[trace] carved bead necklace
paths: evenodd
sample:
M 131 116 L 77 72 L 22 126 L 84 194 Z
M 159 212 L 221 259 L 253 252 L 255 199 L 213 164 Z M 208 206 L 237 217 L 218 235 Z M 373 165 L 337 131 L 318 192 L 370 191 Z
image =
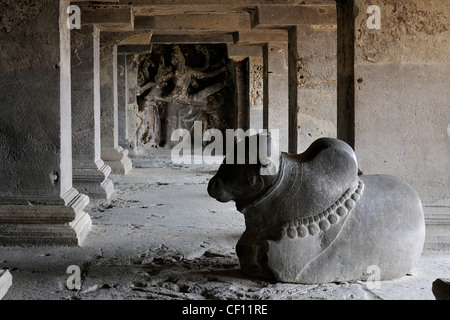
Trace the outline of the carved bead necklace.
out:
M 332 224 L 336 224 L 340 219 L 344 217 L 353 209 L 360 198 L 364 190 L 364 184 L 362 180 L 358 178 L 358 185 L 353 191 L 349 188 L 338 200 L 325 210 L 318 214 L 311 216 L 292 220 L 284 223 L 283 228 L 283 234 L 288 236 L 290 239 L 303 238 L 308 235 L 315 236 L 321 231 L 327 231 Z

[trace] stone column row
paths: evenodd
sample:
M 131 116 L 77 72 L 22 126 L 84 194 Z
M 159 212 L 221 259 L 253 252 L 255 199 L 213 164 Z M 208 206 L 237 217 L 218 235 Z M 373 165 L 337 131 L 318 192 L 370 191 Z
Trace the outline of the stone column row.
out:
M 73 139 L 73 184 L 79 191 L 88 195 L 93 200 L 109 199 L 114 190 L 113 183 L 108 177 L 112 168 L 101 159 L 100 100 L 100 32 L 97 27 L 83 26 L 81 30 L 72 30 L 71 35 L 72 57 L 72 117 Z
M 77 189 L 86 194 L 93 200 L 98 201 L 108 200 L 114 192 L 114 187 L 109 174 L 127 174 L 132 167 L 131 161 L 128 157 L 128 150 L 122 148 L 118 143 L 118 92 L 117 45 L 100 46 L 100 30 L 94 26 L 84 26 L 79 30 L 72 30 L 71 34 L 72 54 L 72 101 L 73 134 L 74 184 Z
M 117 84 L 118 127 L 118 142 L 119 148 L 127 149 L 131 152 L 129 153 L 138 154 L 142 153 L 142 150 L 137 149 L 137 129 L 136 124 L 138 120 L 137 116 L 138 112 L 138 103 L 137 99 L 138 85 L 137 81 L 138 73 L 138 61 L 137 63 L 138 53 L 132 53 L 134 52 L 149 53 L 151 49 L 149 45 L 134 45 L 126 46 L 120 46 L 121 49 L 118 53 L 116 61 L 117 61 L 117 80 L 118 86 Z
M 0 64 L 0 97 L 2 113 L 0 120 L 0 174 L 2 181 L 0 188 L 0 244 L 5 245 L 43 244 L 62 245 L 77 245 L 85 238 L 92 224 L 89 216 L 84 210 L 89 201 L 89 197 L 73 187 L 72 162 L 71 63 L 70 31 L 66 26 L 68 1 L 52 1 L 42 4 L 41 10 L 29 19 L 25 19 L 8 31 L 0 29 L 1 54 L 3 63 Z M 9 15 L 16 17 L 17 9 L 11 8 L 5 12 L 5 17 Z
M 236 75 L 241 81 L 237 82 L 238 110 L 238 121 L 237 126 L 245 130 L 251 128 L 256 130 L 261 129 L 279 129 L 279 146 L 281 151 L 288 151 L 289 135 L 288 125 L 289 121 L 288 107 L 290 99 L 288 95 L 288 82 L 289 84 L 288 71 L 289 67 L 288 60 L 288 41 L 287 34 L 277 32 L 278 36 L 286 36 L 278 42 L 272 42 L 257 44 L 248 44 L 228 45 L 229 56 L 236 61 Z M 250 110 L 248 75 L 250 69 L 256 66 L 247 65 L 253 61 L 246 58 L 249 57 L 262 57 L 262 110 Z M 252 39 L 261 41 L 261 35 L 259 38 L 253 37 Z M 250 40 L 248 34 L 245 39 Z
M 66 22 L 68 18 L 67 8 L 71 3 L 65 0 L 46 2 L 32 19 L 25 19 L 10 30 L 0 29 L 1 54 L 3 63 L 0 64 L 0 100 L 2 112 L 0 119 L 0 174 L 2 181 L 0 188 L 0 245 L 80 245 L 89 232 L 92 222 L 85 210 L 90 201 L 109 200 L 114 191 L 113 183 L 109 177 L 111 173 L 126 174 L 132 166 L 126 151 L 118 146 L 117 63 L 117 52 L 114 46 L 101 48 L 99 29 L 94 26 L 83 26 L 80 30 L 68 28 Z M 11 7 L 5 13 L 5 17 L 17 15 L 17 10 Z
M 128 150 L 121 147 L 118 142 L 119 127 L 118 98 L 118 62 L 117 45 L 112 45 L 102 48 L 101 57 L 101 82 L 100 86 L 101 104 L 101 140 L 102 144 L 101 149 L 101 157 L 112 169 L 112 173 L 117 174 L 126 174 L 131 170 L 132 166 L 131 160 L 128 157 Z

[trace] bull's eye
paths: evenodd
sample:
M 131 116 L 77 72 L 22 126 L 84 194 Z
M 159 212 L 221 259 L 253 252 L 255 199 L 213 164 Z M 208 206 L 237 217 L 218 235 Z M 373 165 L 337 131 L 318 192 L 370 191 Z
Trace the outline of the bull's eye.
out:
M 257 177 L 253 175 L 249 175 L 248 177 L 247 175 L 247 180 L 249 184 L 253 186 L 254 185 L 255 185 L 257 181 Z

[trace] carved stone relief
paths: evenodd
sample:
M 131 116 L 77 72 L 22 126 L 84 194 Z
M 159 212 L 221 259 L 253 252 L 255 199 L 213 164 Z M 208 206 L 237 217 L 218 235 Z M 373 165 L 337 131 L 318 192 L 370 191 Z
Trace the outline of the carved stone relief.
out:
M 234 89 L 229 70 L 233 65 L 227 57 L 226 47 L 219 45 L 154 45 L 151 54 L 143 55 L 139 57 L 138 80 L 138 105 L 136 129 L 137 146 L 152 147 L 173 147 L 177 142 L 171 141 L 171 135 L 173 131 L 181 128 L 192 132 L 194 121 L 202 121 L 204 131 L 210 128 L 222 130 L 233 127 L 234 119 Z

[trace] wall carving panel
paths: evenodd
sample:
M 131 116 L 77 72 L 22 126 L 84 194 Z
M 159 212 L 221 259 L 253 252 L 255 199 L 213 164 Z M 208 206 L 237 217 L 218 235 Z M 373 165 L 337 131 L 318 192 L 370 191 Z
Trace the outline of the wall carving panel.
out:
M 137 146 L 152 147 L 172 147 L 179 142 L 172 142 L 170 138 L 173 131 L 179 128 L 186 129 L 192 133 L 194 121 L 202 121 L 204 131 L 210 128 L 215 128 L 223 131 L 228 128 L 233 128 L 235 119 L 235 93 L 232 76 L 233 62 L 227 58 L 227 50 L 225 45 L 195 45 L 154 45 L 151 53 L 139 56 L 137 101 L 138 103 L 136 133 Z

